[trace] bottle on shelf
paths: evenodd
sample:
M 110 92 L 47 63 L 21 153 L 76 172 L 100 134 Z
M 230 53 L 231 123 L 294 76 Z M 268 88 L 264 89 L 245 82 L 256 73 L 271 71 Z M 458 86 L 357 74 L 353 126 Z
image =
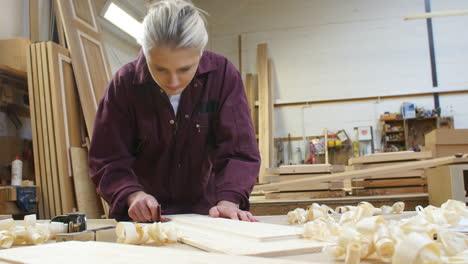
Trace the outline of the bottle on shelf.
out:
M 11 185 L 20 186 L 22 182 L 22 177 L 23 163 L 18 155 L 15 159 L 16 160 L 12 161 L 11 178 Z

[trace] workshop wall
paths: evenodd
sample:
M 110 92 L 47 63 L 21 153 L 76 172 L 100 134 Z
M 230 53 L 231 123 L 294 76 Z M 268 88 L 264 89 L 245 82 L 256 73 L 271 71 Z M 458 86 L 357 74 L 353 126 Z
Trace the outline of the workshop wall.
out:
M 239 66 L 238 51 L 238 36 L 242 35 L 242 74 L 244 78 L 246 73 L 256 73 L 256 52 L 258 43 L 268 43 L 269 57 L 273 60 L 275 103 L 283 103 L 311 101 L 311 106 L 290 106 L 275 108 L 275 137 L 285 137 L 289 133 L 294 137 L 302 137 L 304 129 L 306 135 L 321 135 L 323 128 L 334 130 L 345 128 L 351 137 L 354 126 L 373 125 L 376 132 L 375 145 L 380 146 L 379 116 L 385 111 L 398 112 L 403 102 L 413 102 L 419 107 L 433 109 L 433 96 L 403 97 L 408 94 L 458 90 L 468 90 L 468 76 L 465 71 L 468 67 L 468 36 L 461 33 L 468 22 L 468 16 L 463 16 L 433 19 L 439 87 L 435 90 L 432 86 L 426 24 L 424 20 L 404 21 L 402 16 L 424 12 L 424 1 L 414 0 L 385 1 L 365 0 L 342 1 L 338 0 L 296 0 L 290 1 L 272 0 L 240 1 L 195 0 L 197 5 L 209 13 L 208 19 L 210 36 L 209 49 L 227 56 L 235 65 Z M 442 115 L 454 115 L 455 128 L 468 128 L 468 115 L 464 102 L 468 101 L 468 94 L 440 95 Z M 432 0 L 432 11 L 442 11 L 452 9 L 468 9 L 468 2 L 463 0 Z M 320 100 L 343 99 L 390 95 L 403 95 L 399 98 L 318 104 L 313 102 Z

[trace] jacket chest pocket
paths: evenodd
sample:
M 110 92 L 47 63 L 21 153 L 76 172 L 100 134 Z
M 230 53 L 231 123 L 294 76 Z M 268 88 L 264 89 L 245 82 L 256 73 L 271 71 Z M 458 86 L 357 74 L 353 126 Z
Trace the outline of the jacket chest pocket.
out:
M 214 136 L 212 124 L 212 119 L 211 114 L 199 114 L 199 115 L 192 119 L 191 122 L 191 128 L 190 128 L 193 139 L 197 139 L 196 140 L 201 146 L 205 146 L 208 144 L 213 144 L 214 140 Z
M 136 137 L 135 137 L 132 151 L 134 156 L 140 156 L 145 153 L 147 153 L 153 149 L 154 149 L 156 143 L 155 141 L 157 137 L 157 132 L 154 127 L 153 120 L 147 119 L 138 120 L 137 127 Z

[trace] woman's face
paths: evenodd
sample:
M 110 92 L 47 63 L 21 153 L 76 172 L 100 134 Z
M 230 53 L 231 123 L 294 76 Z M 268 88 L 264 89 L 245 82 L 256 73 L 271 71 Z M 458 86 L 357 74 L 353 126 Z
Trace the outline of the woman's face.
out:
M 180 94 L 186 88 L 193 78 L 196 72 L 201 56 L 201 52 L 199 49 L 187 48 L 175 48 L 171 46 L 164 46 L 160 47 L 156 47 L 150 50 L 146 58 L 149 70 L 153 78 L 160 87 L 169 95 Z

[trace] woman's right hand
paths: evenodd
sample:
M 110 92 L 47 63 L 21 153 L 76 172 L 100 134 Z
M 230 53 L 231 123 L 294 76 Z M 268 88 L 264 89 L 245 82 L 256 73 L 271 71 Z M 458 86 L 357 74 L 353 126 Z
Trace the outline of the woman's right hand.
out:
M 138 191 L 133 193 L 128 196 L 127 201 L 127 205 L 129 206 L 128 213 L 131 219 L 136 222 L 155 222 L 157 219 L 158 221 L 157 208 L 159 204 L 153 196 L 142 191 Z

